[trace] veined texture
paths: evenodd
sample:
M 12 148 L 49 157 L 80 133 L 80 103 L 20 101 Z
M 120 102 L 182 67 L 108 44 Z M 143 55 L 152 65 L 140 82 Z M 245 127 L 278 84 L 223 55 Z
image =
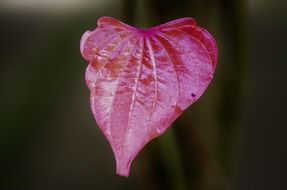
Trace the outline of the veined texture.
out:
M 98 20 L 98 26 L 95 30 L 84 33 L 81 40 L 80 48 L 82 55 L 89 63 L 86 72 L 86 81 L 91 93 L 90 99 L 92 111 L 97 123 L 112 147 L 116 160 L 118 175 L 129 176 L 130 164 L 138 153 L 149 141 L 163 133 L 181 113 L 201 96 L 212 80 L 217 61 L 217 50 L 214 38 L 204 29 L 198 26 L 193 18 L 182 18 L 148 29 L 140 29 L 130 26 L 110 17 L 103 17 Z

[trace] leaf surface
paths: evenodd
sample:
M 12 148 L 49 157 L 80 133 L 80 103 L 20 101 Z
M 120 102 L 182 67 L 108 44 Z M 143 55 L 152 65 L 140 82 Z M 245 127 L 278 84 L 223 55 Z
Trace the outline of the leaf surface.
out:
M 179 115 L 202 95 L 212 80 L 217 61 L 217 50 L 214 38 L 204 29 L 198 26 L 193 18 L 182 18 L 148 29 L 140 29 L 130 26 L 110 17 L 103 17 L 98 20 L 98 26 L 95 30 L 86 32 L 82 37 L 80 46 L 81 54 L 89 63 L 86 72 L 86 82 L 91 94 L 90 99 L 91 108 L 97 123 L 112 147 L 116 160 L 118 175 L 129 176 L 130 164 L 139 152 L 149 141 L 165 132 Z

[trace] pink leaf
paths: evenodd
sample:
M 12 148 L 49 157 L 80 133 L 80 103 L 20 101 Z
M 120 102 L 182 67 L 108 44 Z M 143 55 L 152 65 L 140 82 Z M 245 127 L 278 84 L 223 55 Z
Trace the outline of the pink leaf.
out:
M 204 29 L 198 26 L 193 18 L 182 18 L 148 29 L 140 29 L 130 26 L 110 17 L 103 17 L 98 20 L 98 27 L 92 31 L 88 31 L 82 36 L 80 48 L 82 55 L 89 63 L 86 72 L 86 81 L 91 93 L 90 100 L 92 111 L 97 123 L 111 145 L 116 159 L 117 169 L 117 175 L 129 176 L 130 164 L 139 152 L 149 141 L 165 132 L 176 118 L 189 106 L 199 98 L 212 80 L 217 60 L 217 51 L 215 39 Z

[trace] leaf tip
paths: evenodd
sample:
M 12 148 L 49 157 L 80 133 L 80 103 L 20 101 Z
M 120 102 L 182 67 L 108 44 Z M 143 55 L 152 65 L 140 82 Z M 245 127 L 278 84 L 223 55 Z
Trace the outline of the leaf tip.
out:
M 116 162 L 116 171 L 117 175 L 127 177 L 129 176 L 130 170 L 131 161 L 130 159 L 126 159 L 120 158 L 121 159 L 117 159 Z

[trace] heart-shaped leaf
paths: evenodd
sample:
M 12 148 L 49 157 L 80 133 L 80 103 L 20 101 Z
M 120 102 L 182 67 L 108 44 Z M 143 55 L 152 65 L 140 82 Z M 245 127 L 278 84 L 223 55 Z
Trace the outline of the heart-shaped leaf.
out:
M 182 112 L 202 95 L 212 79 L 217 60 L 217 50 L 214 38 L 204 29 L 198 26 L 193 18 L 182 18 L 148 29 L 140 29 L 130 26 L 110 17 L 103 17 L 98 20 L 98 27 L 92 31 L 88 31 L 82 36 L 80 48 L 82 55 L 89 63 L 86 72 L 86 81 L 91 93 L 90 100 L 92 111 L 97 123 L 111 145 L 116 159 L 118 175 L 128 176 L 131 162 L 142 148 L 152 139 L 162 134 Z

